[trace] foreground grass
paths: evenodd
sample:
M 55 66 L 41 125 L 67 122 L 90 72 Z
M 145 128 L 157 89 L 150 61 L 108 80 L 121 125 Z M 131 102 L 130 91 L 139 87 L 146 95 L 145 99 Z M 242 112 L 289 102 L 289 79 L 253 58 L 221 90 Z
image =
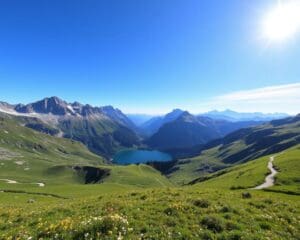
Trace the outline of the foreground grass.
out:
M 285 194 L 259 191 L 253 191 L 249 195 L 240 190 L 232 191 L 228 190 L 202 189 L 197 186 L 191 187 L 141 190 L 131 190 L 121 193 L 102 194 L 98 193 L 91 197 L 72 199 L 57 199 L 51 202 L 46 202 L 40 197 L 33 197 L 34 201 L 19 205 L 11 204 L 0 208 L 0 239 L 300 239 L 299 197 Z

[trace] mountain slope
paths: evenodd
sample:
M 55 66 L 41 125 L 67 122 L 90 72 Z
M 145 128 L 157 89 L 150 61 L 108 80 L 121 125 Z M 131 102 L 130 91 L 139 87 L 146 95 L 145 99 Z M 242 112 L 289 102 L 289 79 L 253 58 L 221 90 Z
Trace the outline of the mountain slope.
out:
M 26 182 L 35 181 L 46 182 L 50 181 L 55 182 L 62 180 L 57 176 L 48 177 L 45 171 L 50 168 L 57 165 L 73 166 L 80 165 L 91 165 L 96 166 L 104 163 L 104 159 L 92 153 L 81 143 L 66 139 L 53 137 L 47 134 L 40 133 L 26 127 L 21 126 L 18 118 L 8 115 L 0 113 L 0 148 L 2 153 L 0 158 L 1 162 L 0 175 L 1 173 L 1 179 L 15 179 Z M 71 182 L 79 180 L 78 176 L 73 175 L 73 172 L 70 168 L 69 175 L 61 176 L 61 177 Z
M 194 183 L 199 182 L 199 186 L 207 188 L 224 188 L 228 189 L 245 188 L 252 188 L 259 185 L 264 182 L 265 177 L 269 172 L 267 166 L 270 156 L 274 156 L 274 160 L 273 163 L 278 172 L 275 179 L 275 185 L 267 189 L 273 191 L 292 192 L 300 194 L 300 179 L 299 175 L 300 169 L 300 163 L 299 159 L 300 153 L 300 144 L 279 153 L 259 158 L 249 162 L 229 168 L 195 180 Z
M 199 116 L 195 116 L 187 112 L 182 112 L 175 120 L 169 121 L 161 126 L 154 135 L 150 137 L 146 142 L 149 146 L 163 150 L 167 150 L 171 152 L 171 153 L 178 152 L 178 154 L 174 154 L 174 157 L 180 156 L 184 155 L 185 148 L 191 148 L 195 146 L 200 144 L 204 144 L 214 139 L 221 138 L 230 133 L 238 129 L 247 127 L 254 126 L 261 124 L 261 122 L 255 121 L 250 121 L 232 122 L 224 120 L 215 120 L 207 117 Z
M 184 111 L 180 109 L 174 109 L 173 111 L 169 113 L 164 116 L 160 116 L 154 117 L 149 120 L 140 126 L 140 127 L 145 135 L 150 136 L 151 136 L 158 131 L 159 128 L 165 124 L 175 120 L 181 115 Z
M 133 147 L 139 144 L 139 138 L 136 133 L 136 126 L 121 111 L 110 106 L 100 107 L 93 107 L 89 105 L 84 105 L 77 102 L 72 103 L 68 103 L 56 97 L 51 97 L 32 103 L 25 105 L 20 104 L 16 105 L 11 105 L 3 103 L 0 106 L 0 111 L 22 117 L 24 120 L 27 116 L 26 122 L 27 126 L 40 131 L 49 133 L 53 135 L 58 135 L 79 141 L 87 145 L 89 149 L 96 153 L 109 158 L 119 149 L 126 147 Z
M 169 122 L 165 124 L 151 137 L 145 142 L 153 148 L 157 148 L 163 150 L 175 148 L 183 148 L 205 143 L 211 140 L 219 137 L 219 135 L 215 129 L 201 122 L 195 117 L 187 112 L 183 112 L 176 120 Z
M 154 187 L 171 186 L 170 182 L 156 170 L 149 166 L 143 165 L 122 166 L 108 165 L 104 159 L 92 153 L 81 143 L 68 139 L 55 137 L 35 131 L 22 125 L 19 117 L 6 114 L 0 112 L 0 189 L 24 191 L 25 190 L 36 191 L 41 190 L 53 194 L 57 193 L 51 189 L 57 185 L 67 185 L 64 191 L 66 194 L 77 185 L 81 185 L 85 183 L 97 183 L 114 184 L 119 186 Z M 38 188 L 37 183 L 41 183 L 45 184 L 43 188 Z M 20 184 L 10 184 L 8 180 L 17 182 Z M 66 189 L 68 185 L 70 190 Z
M 205 145 L 199 147 L 197 156 L 185 159 L 178 160 L 175 164 L 169 171 L 169 177 L 179 183 L 186 183 L 196 178 L 219 170 L 237 164 L 243 163 L 257 158 L 263 156 L 279 152 L 300 143 L 300 115 L 297 116 L 279 120 L 275 120 L 265 124 L 257 126 L 238 130 L 228 135 L 223 138 L 212 141 Z

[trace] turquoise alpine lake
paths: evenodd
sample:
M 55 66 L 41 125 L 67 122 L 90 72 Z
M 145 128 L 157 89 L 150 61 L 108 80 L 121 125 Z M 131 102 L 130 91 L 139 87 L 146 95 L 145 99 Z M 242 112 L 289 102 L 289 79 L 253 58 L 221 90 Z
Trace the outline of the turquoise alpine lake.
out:
M 164 162 L 171 161 L 173 157 L 169 154 L 162 152 L 154 150 L 153 151 L 149 150 L 122 150 L 115 155 L 113 159 L 113 163 L 125 165 L 130 164 L 134 164 L 152 162 Z

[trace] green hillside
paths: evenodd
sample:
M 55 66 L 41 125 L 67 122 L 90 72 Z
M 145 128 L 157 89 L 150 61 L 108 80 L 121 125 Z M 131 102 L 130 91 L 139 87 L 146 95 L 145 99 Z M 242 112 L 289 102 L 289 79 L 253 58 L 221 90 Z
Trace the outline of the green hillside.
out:
M 120 149 L 128 147 L 133 147 L 139 145 L 139 140 L 137 136 L 133 131 L 126 127 L 120 124 L 109 119 L 103 119 L 95 117 L 87 117 L 83 118 L 71 118 L 65 119 L 60 121 L 59 127 L 64 133 L 64 137 L 76 140 L 81 142 L 85 144 L 91 151 L 109 158 Z
M 53 185 L 83 184 L 88 181 L 93 182 L 103 182 L 118 185 L 131 185 L 143 187 L 148 186 L 170 186 L 169 181 L 157 171 L 148 166 L 142 165 L 138 166 L 134 165 L 130 166 L 117 166 L 106 164 L 104 159 L 92 153 L 82 144 L 78 142 L 62 138 L 55 137 L 32 130 L 26 127 L 21 126 L 18 118 L 13 117 L 3 114 L 0 119 L 0 180 L 0 188 L 21 190 L 28 188 L 33 191 L 41 191 L 52 192 L 47 190 Z M 8 184 L 7 180 L 17 181 L 19 184 Z M 45 188 L 38 187 L 38 183 L 45 183 Z
M 217 171 L 222 169 L 256 159 L 263 156 L 280 152 L 288 148 L 296 145 L 300 143 L 300 116 L 299 116 L 284 119 L 271 121 L 270 123 L 254 127 L 242 129 L 232 133 L 221 139 L 215 140 L 200 148 L 198 156 L 190 158 L 178 160 L 174 166 L 168 171 L 170 179 L 175 182 L 181 184 L 185 184 L 197 178 Z
M 57 138 L 41 133 L 32 130 L 21 126 L 20 123 L 13 118 L 5 117 L 0 117 L 0 137 L 1 163 L 0 168 L 1 178 L 14 179 L 26 182 L 33 181 L 51 181 L 56 182 L 60 181 L 56 176 L 48 179 L 45 175 L 45 170 L 56 165 L 90 165 L 88 164 L 95 165 L 103 163 L 105 161 L 100 157 L 91 153 L 85 146 L 77 142 L 61 138 Z
M 276 185 L 267 190 L 257 190 L 247 189 L 262 183 L 267 173 L 268 156 L 206 175 L 206 180 L 198 177 L 194 185 L 177 187 L 171 184 L 168 179 L 148 165 L 138 165 L 120 166 L 105 164 L 102 158 L 93 154 L 83 145 L 77 142 L 44 134 L 22 126 L 16 119 L 2 116 L 0 120 L 0 187 L 0 240 L 71 239 L 75 240 L 102 239 L 220 239 L 228 240 L 243 239 L 275 239 L 300 239 L 299 218 L 299 165 L 300 145 L 296 146 L 276 155 L 274 163 L 279 172 L 276 176 Z M 213 156 L 215 149 L 209 149 L 204 156 Z M 215 166 L 221 163 L 212 158 L 207 160 L 210 164 L 215 161 Z M 5 179 L 17 181 L 19 183 L 8 183 Z M 84 184 L 88 181 L 96 181 L 96 184 Z M 44 186 L 36 185 L 43 182 Z
M 199 187 L 208 188 L 220 188 L 227 189 L 252 188 L 264 182 L 265 177 L 269 172 L 267 166 L 270 156 L 274 156 L 274 168 L 277 169 L 278 173 L 275 177 L 275 185 L 267 189 L 270 190 L 300 194 L 300 179 L 299 175 L 300 169 L 300 145 L 296 146 L 291 148 L 277 154 L 266 156 L 234 167 L 228 168 L 195 180 L 194 183 L 199 182 Z

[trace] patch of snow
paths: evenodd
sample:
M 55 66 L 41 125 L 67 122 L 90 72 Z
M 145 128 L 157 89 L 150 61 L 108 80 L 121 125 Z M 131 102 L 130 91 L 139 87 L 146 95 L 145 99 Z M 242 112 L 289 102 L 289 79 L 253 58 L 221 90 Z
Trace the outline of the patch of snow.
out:
M 27 171 L 31 169 L 27 167 L 28 168 L 24 168 L 25 171 Z
M 36 184 L 40 187 L 44 187 L 46 185 L 43 183 L 33 183 Z
M 72 106 L 71 105 L 67 105 L 67 107 L 73 114 L 74 112 L 74 110 Z
M 5 130 L 4 129 L 4 133 L 8 134 L 9 132 Z
M 18 182 L 14 180 L 6 179 L 0 179 L 0 181 L 4 181 L 9 184 L 17 184 Z
M 56 137 L 62 138 L 64 134 L 64 133 L 60 130 L 58 134 L 56 134 Z
M 30 115 L 25 113 L 20 113 L 16 111 L 13 109 L 8 108 L 0 107 L 0 112 L 1 112 L 12 115 L 19 116 L 25 116 Z
M 0 179 L 0 181 L 4 181 L 9 184 L 28 184 L 26 183 L 20 183 L 14 180 L 8 179 Z M 46 185 L 43 183 L 28 183 L 31 184 L 38 185 L 39 187 L 43 187 Z
M 11 114 L 15 115 L 17 112 L 11 109 L 6 108 L 2 107 L 0 108 L 0 112 L 7 113 L 7 114 Z
M 22 161 L 15 161 L 15 164 L 20 165 L 22 165 L 26 162 Z
M 20 113 L 16 111 L 13 109 L 1 108 L 0 106 L 0 112 L 1 112 L 12 115 L 19 116 L 29 117 L 33 118 L 38 118 L 44 122 L 50 124 L 57 123 L 58 121 L 59 116 L 58 116 L 51 114 L 41 114 L 33 112 L 34 113 Z

